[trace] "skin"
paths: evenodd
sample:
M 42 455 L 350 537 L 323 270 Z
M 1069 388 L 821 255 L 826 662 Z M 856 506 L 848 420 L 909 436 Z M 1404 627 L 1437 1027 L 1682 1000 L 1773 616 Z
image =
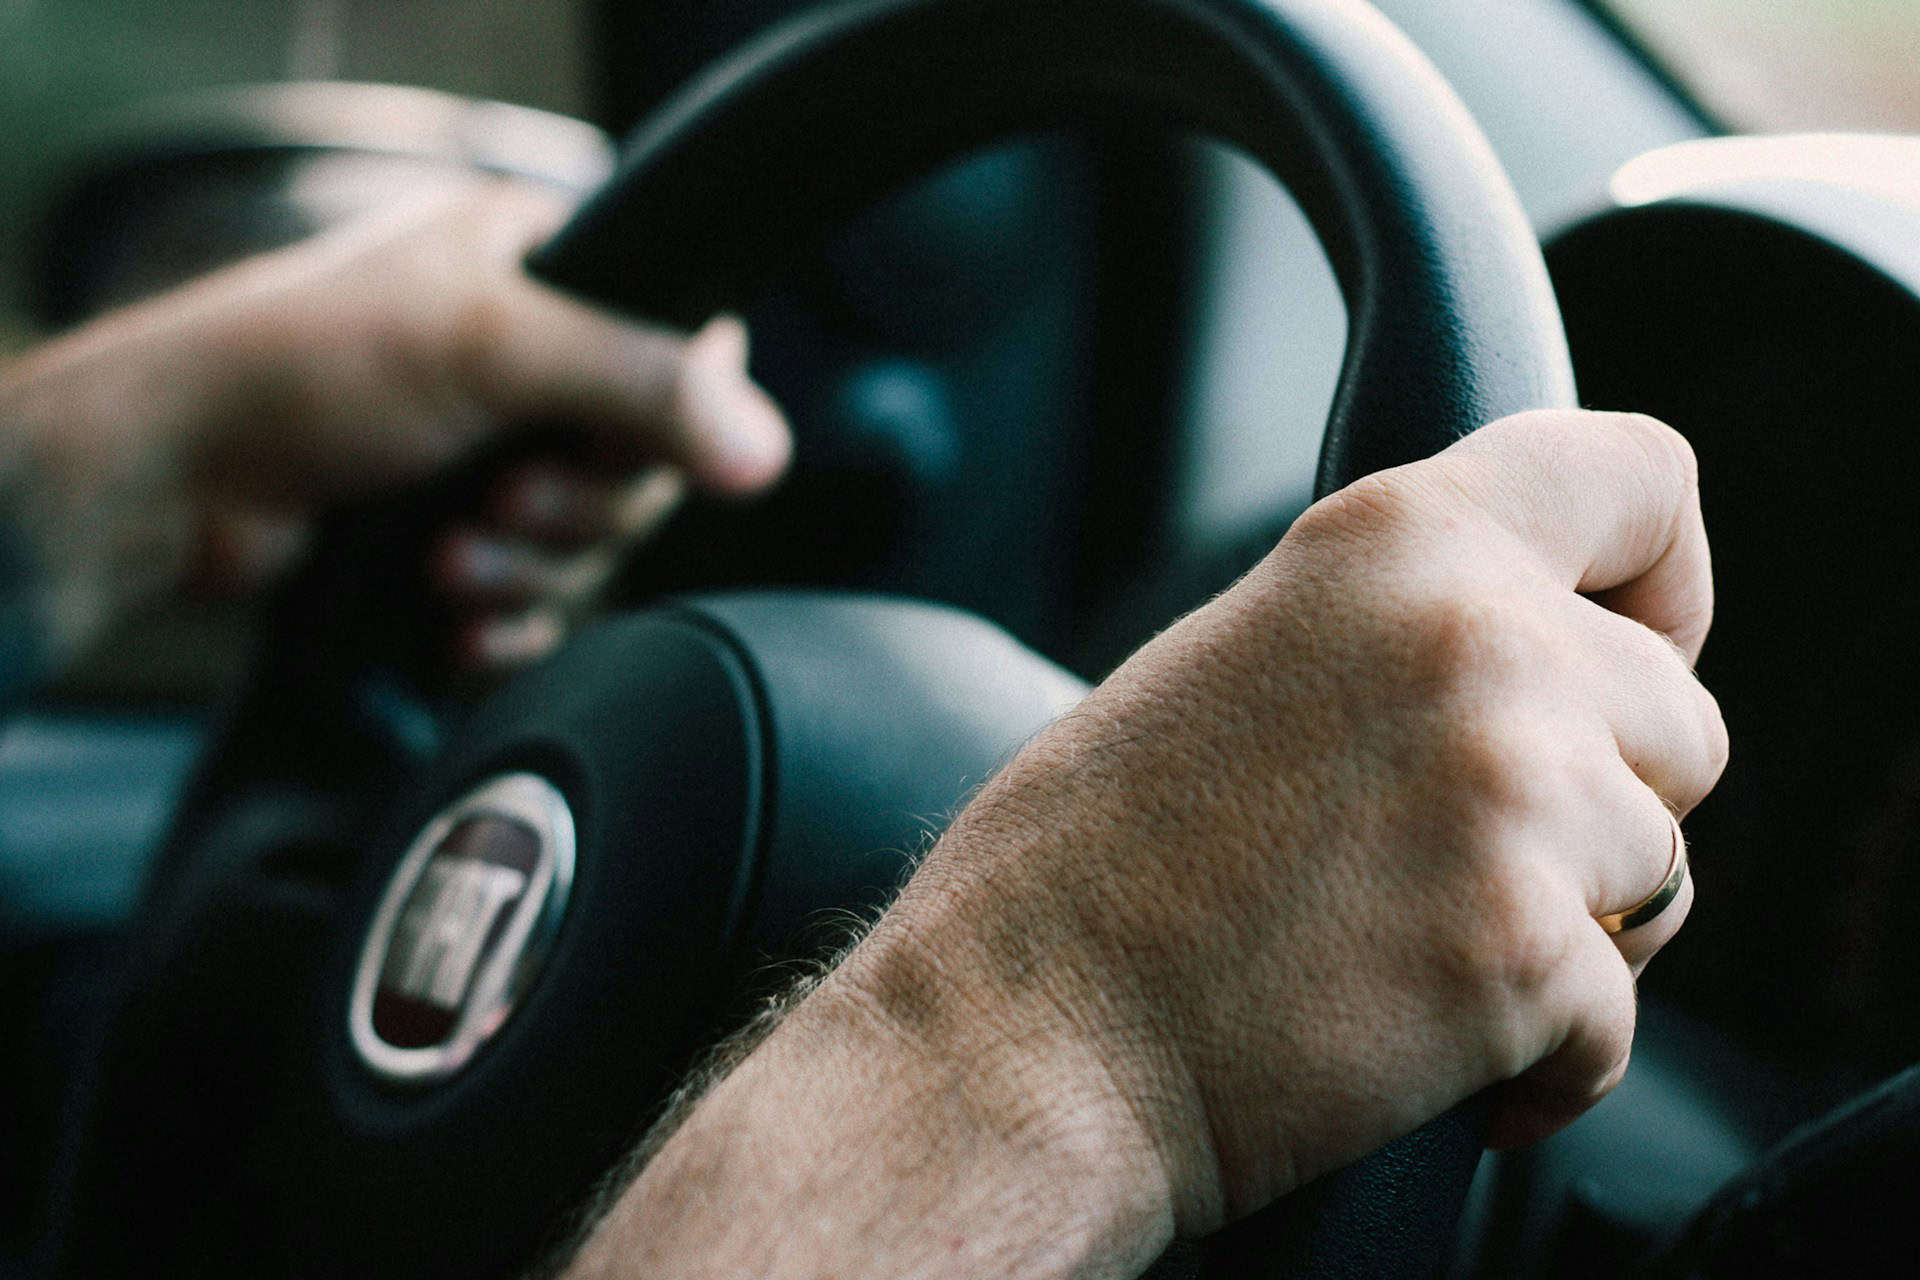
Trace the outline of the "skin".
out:
M 687 483 L 734 496 L 761 490 L 782 472 L 792 447 L 779 409 L 747 378 L 745 328 L 723 317 L 691 337 L 613 317 L 538 285 L 519 268 L 527 252 L 559 227 L 568 205 L 550 193 L 500 182 L 402 207 L 237 266 L 83 326 L 0 369 L 0 509 L 25 534 L 45 569 L 45 612 L 58 659 L 74 655 L 144 604 L 179 588 L 242 592 L 267 580 L 299 552 L 313 516 L 330 503 L 393 491 L 459 462 L 508 433 L 556 422 L 570 429 L 566 444 L 500 473 L 483 503 L 448 529 L 432 553 L 432 579 L 464 618 L 453 658 L 481 667 L 522 663 L 558 643 L 565 614 L 597 589 L 622 551 L 670 510 Z
M 1685 921 L 1693 886 L 1650 924 L 1611 936 L 1594 919 L 1642 901 L 1667 874 L 1674 825 L 1718 779 L 1728 748 L 1717 705 L 1690 673 L 1712 616 L 1711 580 L 1692 454 L 1677 434 L 1645 418 L 1564 412 L 1526 415 L 1491 425 L 1433 459 L 1367 479 L 1319 504 L 1234 588 L 1160 635 L 1019 756 L 963 812 L 871 934 L 695 1106 L 611 1207 L 573 1264 L 576 1277 L 1134 1276 L 1177 1235 L 1205 1234 L 1492 1086 L 1497 1144 L 1523 1143 L 1556 1130 L 1606 1095 L 1628 1064 L 1636 973 Z

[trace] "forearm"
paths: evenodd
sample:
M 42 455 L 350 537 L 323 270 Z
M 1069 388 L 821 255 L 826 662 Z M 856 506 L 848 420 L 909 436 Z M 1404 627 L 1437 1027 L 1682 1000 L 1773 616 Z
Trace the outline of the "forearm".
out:
M 1174 1223 L 1164 1176 L 1099 1066 L 1046 1019 L 975 1009 L 898 915 L 860 948 L 698 1103 L 609 1211 L 568 1275 L 576 1277 L 816 1277 L 1131 1276 L 1141 1271 L 1170 1238 Z M 906 1026 L 899 1010 L 916 1010 Z
M 33 572 L 32 592 L 46 657 L 56 664 L 79 650 L 126 612 L 174 585 L 186 567 L 194 544 L 187 439 L 195 423 L 210 416 L 204 389 L 218 381 L 203 374 L 211 355 L 199 319 L 137 308 L 55 341 L 0 371 L 0 516 Z
M 316 514 L 334 504 L 396 491 L 474 456 L 510 434 L 541 449 L 489 481 L 491 488 L 445 530 L 434 580 L 458 618 L 455 652 L 512 665 L 558 634 L 557 612 L 576 607 L 602 577 L 605 557 L 631 544 L 679 483 L 660 484 L 660 464 L 717 493 L 748 494 L 774 481 L 791 448 L 781 413 L 746 374 L 746 333 L 737 321 L 717 321 L 692 338 L 608 314 L 539 285 L 521 269 L 527 253 L 560 225 L 568 206 L 548 191 L 489 182 L 388 210 L 270 254 L 260 255 L 93 322 L 0 370 L 0 516 L 37 586 L 26 600 L 47 657 L 63 660 L 132 610 L 188 577 L 231 591 L 255 587 L 289 564 Z

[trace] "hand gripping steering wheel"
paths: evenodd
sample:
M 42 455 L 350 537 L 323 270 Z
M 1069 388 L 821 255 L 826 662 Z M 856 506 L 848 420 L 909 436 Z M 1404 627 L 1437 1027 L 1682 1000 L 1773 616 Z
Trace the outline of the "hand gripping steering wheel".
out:
M 337 954 L 287 1024 L 257 1124 L 228 1160 L 237 1222 L 251 1266 L 306 1274 L 485 1275 L 524 1264 L 620 1152 L 697 1047 L 739 1010 L 744 977 L 814 912 L 883 899 L 917 833 L 1080 692 L 1079 684 L 983 622 L 932 605 L 764 592 L 684 601 L 597 627 L 483 707 L 367 850 L 361 891 L 339 918 Z M 1462 104 L 1406 38 L 1361 0 L 845 0 L 790 20 L 711 69 L 638 129 L 614 178 L 529 265 L 538 276 L 603 304 L 688 325 L 745 300 L 758 282 L 899 184 L 972 147 L 1030 130 L 1095 122 L 1188 126 L 1242 147 L 1286 185 L 1311 219 L 1345 294 L 1351 332 L 1316 482 L 1322 496 L 1371 471 L 1425 457 L 1496 416 L 1575 402 L 1570 361 L 1539 248 L 1503 172 Z M 1177 1267 L 1234 1275 L 1430 1275 L 1444 1260 L 1479 1149 L 1478 1125 L 1466 1107 L 1235 1228 Z M 153 1201 L 154 1179 L 123 1199 L 99 1176 L 79 1181 L 81 1202 Z M 154 1271 L 153 1236 L 126 1258 Z M 204 1238 L 179 1257 L 216 1257 Z

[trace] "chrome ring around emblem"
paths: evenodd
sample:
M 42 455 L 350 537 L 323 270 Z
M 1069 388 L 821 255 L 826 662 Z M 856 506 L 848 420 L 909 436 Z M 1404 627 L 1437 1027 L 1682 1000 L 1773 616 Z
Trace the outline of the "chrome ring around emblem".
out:
M 392 1083 L 422 1085 L 441 1081 L 460 1071 L 511 1016 L 541 966 L 564 913 L 574 871 L 576 832 L 564 795 L 532 772 L 500 775 L 470 792 L 430 821 L 407 849 L 379 902 L 358 959 L 349 1008 L 349 1036 L 360 1059 L 377 1077 Z

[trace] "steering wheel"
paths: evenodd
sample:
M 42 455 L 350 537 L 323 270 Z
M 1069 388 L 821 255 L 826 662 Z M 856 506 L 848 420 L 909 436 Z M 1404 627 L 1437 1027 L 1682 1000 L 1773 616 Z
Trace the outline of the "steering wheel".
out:
M 216 1007 L 243 1029 L 258 1019 L 258 1062 L 223 1064 L 235 1083 L 210 1113 L 232 1139 L 182 1194 L 174 1142 L 198 1122 L 173 1117 L 81 1157 L 69 1187 L 77 1269 L 93 1274 L 232 1264 L 300 1273 L 480 1274 L 522 1265 L 614 1160 L 696 1050 L 743 1007 L 758 957 L 793 953 L 795 930 L 819 910 L 882 901 L 898 875 L 900 850 L 1083 688 L 985 622 L 932 605 L 817 595 L 764 593 L 684 600 L 603 624 L 487 703 L 366 841 L 360 885 L 339 913 L 322 903 L 298 943 L 229 929 L 210 945 L 162 892 L 153 898 L 152 956 L 194 959 L 174 987 L 216 982 L 223 968 L 285 958 L 287 999 L 274 1009 Z M 613 180 L 529 264 L 537 276 L 604 304 L 687 325 L 730 303 L 900 183 L 975 146 L 1027 130 L 1101 122 L 1184 125 L 1239 145 L 1287 185 L 1313 223 L 1345 294 L 1351 330 L 1316 481 L 1322 495 L 1372 471 L 1427 456 L 1484 422 L 1523 409 L 1574 404 L 1571 365 L 1539 248 L 1505 176 L 1465 109 L 1413 45 L 1362 0 L 845 0 L 789 20 L 714 67 L 638 129 Z M 1260 1215 L 1187 1262 L 1236 1275 L 1416 1275 L 1443 1262 L 1480 1144 L 1470 1107 Z M 219 887 L 245 835 L 207 839 L 175 880 Z M 110 1100 L 141 1072 L 108 1066 L 100 1135 L 143 1121 Z M 145 1025 L 182 1034 L 164 999 L 144 1006 Z M 120 1251 L 80 1238 L 115 1221 Z M 275 892 L 301 885 L 297 858 Z

